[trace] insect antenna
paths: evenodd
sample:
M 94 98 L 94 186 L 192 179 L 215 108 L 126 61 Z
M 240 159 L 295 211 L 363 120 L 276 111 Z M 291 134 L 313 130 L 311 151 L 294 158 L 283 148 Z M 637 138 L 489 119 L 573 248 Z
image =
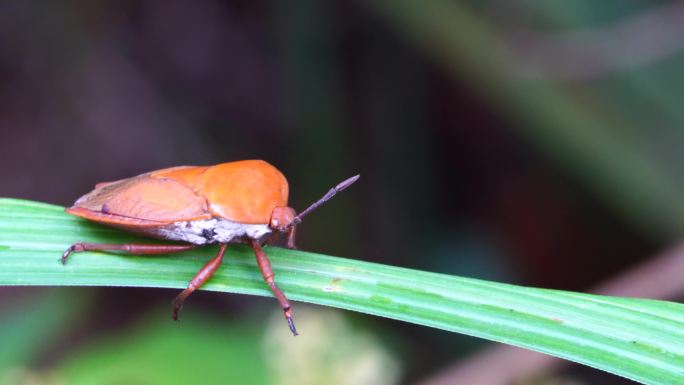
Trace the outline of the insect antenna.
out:
M 329 200 L 338 193 L 342 191 L 350 186 L 360 178 L 360 175 L 356 175 L 341 182 L 334 187 L 329 190 L 324 196 L 297 215 L 286 227 L 285 230 L 286 230 L 301 223 L 303 217 L 307 215 L 316 209 Z

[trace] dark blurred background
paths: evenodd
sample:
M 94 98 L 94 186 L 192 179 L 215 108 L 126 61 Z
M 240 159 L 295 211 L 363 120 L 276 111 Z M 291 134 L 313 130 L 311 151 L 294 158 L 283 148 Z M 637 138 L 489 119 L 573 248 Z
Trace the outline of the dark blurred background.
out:
M 684 263 L 677 252 L 661 253 L 675 246 L 684 228 L 684 175 L 680 166 L 684 152 L 684 3 L 677 1 L 614 0 L 360 1 L 80 1 L 58 2 L 3 1 L 0 12 L 0 195 L 68 205 L 98 182 L 114 180 L 169 166 L 210 164 L 241 159 L 265 159 L 278 167 L 290 179 L 291 205 L 300 210 L 345 177 L 360 173 L 361 181 L 308 219 L 299 229 L 300 249 L 438 272 L 548 288 L 588 291 L 604 288 L 612 294 L 682 299 L 684 284 L 664 276 Z M 485 367 L 489 380 L 458 377 L 484 361 L 484 341 L 384 319 L 296 304 L 304 336 L 284 340 L 282 323 L 268 321 L 279 311 L 271 299 L 204 293 L 193 296 L 182 330 L 169 323 L 170 301 L 176 291 L 114 288 L 49 289 L 1 288 L 0 323 L 7 336 L 33 336 L 35 347 L 19 339 L 0 384 L 144 384 L 197 383 L 274 384 L 380 384 L 413 383 L 620 384 L 628 381 L 575 365 L 555 368 L 551 359 L 516 374 L 500 362 Z M 674 258 L 670 268 L 652 268 L 664 258 Z M 519 351 L 516 356 L 534 363 L 537 356 Z M 614 280 L 630 268 L 628 280 Z M 30 316 L 42 322 L 24 322 Z

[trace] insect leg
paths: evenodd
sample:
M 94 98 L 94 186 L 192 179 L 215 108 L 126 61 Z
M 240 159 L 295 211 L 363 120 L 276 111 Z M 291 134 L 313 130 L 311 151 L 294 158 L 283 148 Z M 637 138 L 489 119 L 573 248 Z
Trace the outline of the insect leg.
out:
M 291 307 L 289 302 L 282 290 L 276 285 L 273 272 L 268 258 L 257 241 L 252 239 L 251 243 L 256 255 L 257 262 L 260 270 L 265 280 L 269 286 L 284 312 L 284 315 L 294 336 L 298 335 L 292 318 Z
M 172 316 L 173 320 L 178 320 L 178 315 L 182 307 L 184 300 L 193 292 L 200 287 L 211 277 L 221 264 L 227 247 L 226 243 L 221 245 L 218 253 L 215 257 L 205 264 L 193 278 L 188 285 L 188 287 L 184 290 L 172 301 L 173 305 L 173 314 Z
M 296 226 L 292 226 L 288 231 L 287 246 L 287 248 L 292 249 L 296 249 L 295 239 L 296 237 Z
M 123 251 L 131 254 L 138 255 L 164 254 L 189 250 L 198 246 L 194 245 L 161 245 L 139 244 L 111 244 L 89 243 L 73 243 L 63 254 L 60 261 L 65 265 L 70 254 L 75 252 L 90 251 Z

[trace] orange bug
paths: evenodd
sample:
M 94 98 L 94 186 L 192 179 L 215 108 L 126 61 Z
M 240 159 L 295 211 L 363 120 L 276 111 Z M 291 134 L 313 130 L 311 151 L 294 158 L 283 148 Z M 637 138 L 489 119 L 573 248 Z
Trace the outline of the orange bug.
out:
M 78 199 L 66 212 L 95 222 L 158 239 L 178 241 L 188 243 L 183 245 L 73 243 L 63 254 L 61 260 L 65 264 L 71 253 L 85 251 L 122 251 L 139 255 L 159 254 L 184 251 L 200 246 L 219 243 L 220 247 L 217 255 L 201 268 L 186 288 L 173 301 L 173 319 L 177 320 L 184 301 L 190 294 L 204 284 L 220 266 L 228 244 L 245 243 L 253 247 L 260 271 L 281 306 L 292 333 L 297 335 L 288 299 L 276 284 L 269 260 L 261 247 L 274 234 L 287 233 L 287 248 L 295 248 L 295 229 L 303 217 L 358 180 L 359 175 L 347 179 L 328 191 L 324 196 L 298 215 L 288 204 L 288 182 L 281 172 L 267 162 L 259 160 L 245 160 L 209 166 L 183 166 L 164 169 L 117 181 L 97 184 L 94 190 Z

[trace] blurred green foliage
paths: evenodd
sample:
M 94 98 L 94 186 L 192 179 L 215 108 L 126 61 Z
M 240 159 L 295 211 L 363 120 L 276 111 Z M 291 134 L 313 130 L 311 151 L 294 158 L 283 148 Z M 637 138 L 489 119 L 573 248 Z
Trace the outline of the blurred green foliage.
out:
M 92 293 L 66 288 L 53 288 L 46 291 L 39 291 L 26 295 L 17 294 L 17 298 L 13 298 L 12 305 L 6 305 L 0 315 L 0 372 L 35 361 L 43 354 L 50 345 L 58 342 L 60 335 L 67 333 L 73 324 L 87 309 L 94 297 Z
M 117 336 L 101 337 L 91 341 L 53 369 L 66 384 L 81 385 L 99 384 L 106 385 L 126 384 L 145 385 L 184 384 L 274 384 L 265 367 L 259 343 L 264 327 L 253 321 L 229 321 L 209 318 L 198 313 L 185 315 L 181 323 L 168 322 L 168 308 L 164 307 L 145 315 L 137 326 L 116 332 Z
M 506 32 L 506 25 L 499 25 L 495 17 L 487 18 L 462 3 L 443 0 L 420 3 L 409 0 L 391 1 L 376 0 L 367 3 L 419 49 L 437 60 L 454 80 L 467 82 L 470 88 L 512 121 L 512 128 L 546 155 L 548 159 L 559 164 L 589 186 L 605 204 L 615 209 L 643 233 L 660 240 L 675 240 L 684 229 L 684 176 L 671 166 L 673 159 L 681 159 L 684 131 L 675 127 L 684 126 L 684 118 L 679 109 L 666 107 L 671 104 L 663 101 L 679 89 L 682 81 L 664 66 L 629 72 L 619 69 L 607 76 L 599 76 L 596 82 L 563 82 L 543 73 L 533 74 L 526 73 L 526 55 L 514 43 L 515 34 Z M 595 7 L 576 3 L 560 6 L 561 2 L 552 2 L 553 6 L 534 3 L 529 9 L 550 20 L 562 17 L 567 9 L 574 9 L 574 14 L 593 14 Z M 627 7 L 612 7 L 602 4 L 606 11 L 627 12 Z M 657 116 L 650 112 L 648 106 L 660 107 Z M 512 8 L 525 9 L 523 4 L 515 4 Z M 675 55 L 673 63 L 679 65 L 680 57 Z
M 181 323 L 168 322 L 168 309 L 163 307 L 147 312 L 134 324 L 120 330 L 110 332 L 74 346 L 69 354 L 55 357 L 47 368 L 39 369 L 26 365 L 32 361 L 16 348 L 30 346 L 22 331 L 29 327 L 5 324 L 1 328 L 6 333 L 14 332 L 18 341 L 6 340 L 14 350 L 2 355 L 13 360 L 0 371 L 0 385 L 61 385 L 120 384 L 143 385 L 182 384 L 200 383 L 209 385 L 228 384 L 311 385 L 325 383 L 333 385 L 368 383 L 389 385 L 397 383 L 399 368 L 394 356 L 387 351 L 376 337 L 357 327 L 352 328 L 340 312 L 298 305 L 298 319 L 307 332 L 295 341 L 282 324 L 282 315 L 279 311 L 271 316 L 263 309 L 233 320 L 220 319 L 196 312 L 186 315 Z M 44 297 L 54 306 L 60 305 L 53 294 Z M 15 310 L 14 315 L 29 315 Z M 55 334 L 42 336 L 55 339 Z M 68 314 L 68 309 L 61 309 L 62 313 Z M 31 329 L 36 330 L 35 325 L 28 325 Z M 50 317 L 39 317 L 42 321 Z

